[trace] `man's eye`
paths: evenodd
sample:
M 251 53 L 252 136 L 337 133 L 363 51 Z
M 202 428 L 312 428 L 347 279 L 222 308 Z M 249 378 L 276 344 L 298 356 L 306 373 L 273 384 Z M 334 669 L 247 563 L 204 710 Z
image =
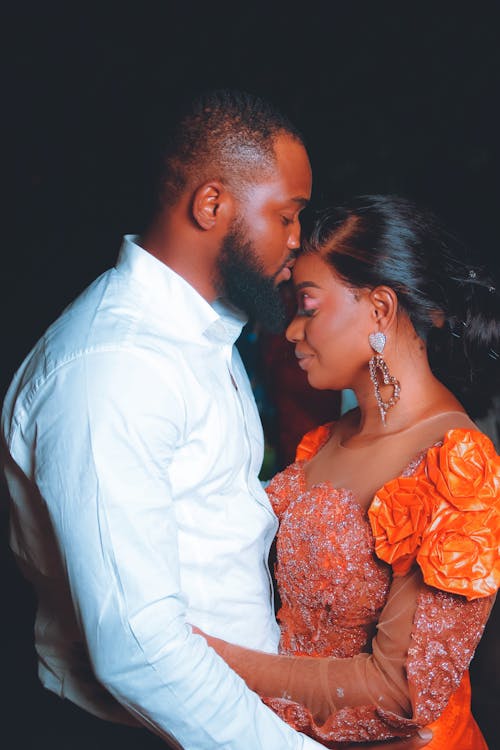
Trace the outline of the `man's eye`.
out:
M 282 223 L 286 226 L 293 224 L 294 220 L 295 219 L 290 219 L 290 218 L 285 216 L 281 216 Z

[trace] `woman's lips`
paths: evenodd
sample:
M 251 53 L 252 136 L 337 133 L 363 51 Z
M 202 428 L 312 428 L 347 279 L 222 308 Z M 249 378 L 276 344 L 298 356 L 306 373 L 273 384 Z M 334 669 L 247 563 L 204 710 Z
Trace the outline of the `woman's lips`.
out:
M 298 361 L 298 364 L 301 369 L 306 370 L 311 362 L 314 355 L 310 354 L 296 351 L 295 355 Z

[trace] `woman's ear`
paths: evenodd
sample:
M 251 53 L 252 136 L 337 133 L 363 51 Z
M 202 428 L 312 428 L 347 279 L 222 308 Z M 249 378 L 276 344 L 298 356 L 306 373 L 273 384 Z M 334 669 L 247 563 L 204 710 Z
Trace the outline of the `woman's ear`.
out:
M 396 318 L 398 307 L 398 301 L 397 296 L 392 288 L 385 286 L 378 286 L 371 290 L 369 297 L 372 309 L 371 312 L 374 325 L 374 329 L 383 332 L 387 331 L 392 325 Z
M 231 195 L 221 182 L 213 180 L 202 184 L 194 191 L 191 207 L 192 216 L 196 224 L 203 230 L 209 230 L 219 227 L 225 231 L 230 221 L 232 214 L 233 200 Z

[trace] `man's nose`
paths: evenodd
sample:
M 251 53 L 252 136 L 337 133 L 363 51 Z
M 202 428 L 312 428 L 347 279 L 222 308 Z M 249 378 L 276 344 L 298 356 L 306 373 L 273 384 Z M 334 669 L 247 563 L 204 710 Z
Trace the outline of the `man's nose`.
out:
M 290 232 L 288 238 L 287 245 L 290 249 L 295 250 L 299 250 L 301 242 L 301 229 L 299 221 L 297 219 L 291 226 Z

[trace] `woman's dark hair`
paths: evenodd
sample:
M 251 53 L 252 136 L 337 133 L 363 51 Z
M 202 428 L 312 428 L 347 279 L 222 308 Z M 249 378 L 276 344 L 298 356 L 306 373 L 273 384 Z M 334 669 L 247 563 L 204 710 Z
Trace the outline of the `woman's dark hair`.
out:
M 322 256 L 348 286 L 355 288 L 372 288 L 385 284 L 397 293 L 399 305 L 406 312 L 420 337 L 426 342 L 430 364 L 435 374 L 462 402 L 469 413 L 475 417 L 483 416 L 488 409 L 492 396 L 500 390 L 500 295 L 495 281 L 483 266 L 475 265 L 468 261 L 466 250 L 456 237 L 449 233 L 430 211 L 419 208 L 410 201 L 396 196 L 367 195 L 357 197 L 341 206 L 319 211 L 309 237 L 304 244 L 304 252 L 321 252 Z

